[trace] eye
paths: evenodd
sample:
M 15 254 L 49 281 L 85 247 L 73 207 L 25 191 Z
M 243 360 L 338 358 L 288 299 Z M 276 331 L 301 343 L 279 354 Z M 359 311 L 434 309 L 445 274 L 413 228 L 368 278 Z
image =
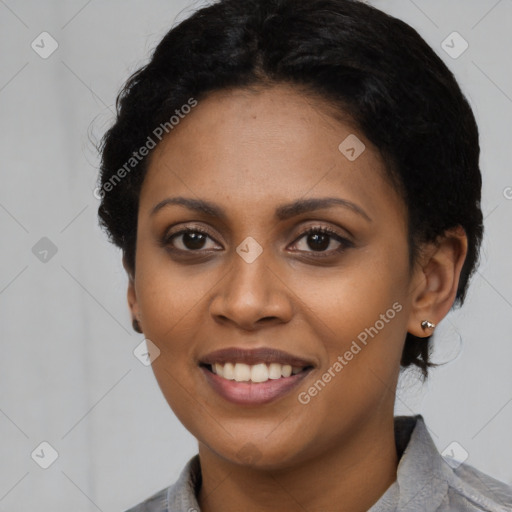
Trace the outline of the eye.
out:
M 197 227 L 180 230 L 180 231 L 166 235 L 162 241 L 162 244 L 166 247 L 171 246 L 171 249 L 175 249 L 184 252 L 196 252 L 202 250 L 215 250 L 215 247 L 205 247 L 206 242 L 208 239 L 213 240 L 207 231 Z
M 310 227 L 295 241 L 294 245 L 300 246 L 302 241 L 303 248 L 299 248 L 297 252 L 316 253 L 315 257 L 327 257 L 341 252 L 355 245 L 350 241 L 328 227 Z M 161 242 L 162 246 L 177 252 L 196 252 L 218 250 L 215 246 L 216 242 L 210 234 L 205 230 L 199 227 L 189 227 L 179 231 L 165 235 Z M 210 240 L 210 247 L 208 247 L 208 240 Z M 334 242 L 335 247 L 331 248 Z
M 307 252 L 320 253 L 317 257 L 331 256 L 334 254 L 344 251 L 346 248 L 353 247 L 353 243 L 339 234 L 335 231 L 329 228 L 323 227 L 312 227 L 307 230 L 299 237 L 295 243 L 295 245 L 300 245 L 299 241 L 304 240 L 303 246 L 306 246 L 305 249 L 299 249 L 299 252 Z M 333 239 L 337 246 L 338 247 L 332 248 Z M 327 250 L 330 246 L 331 250 Z

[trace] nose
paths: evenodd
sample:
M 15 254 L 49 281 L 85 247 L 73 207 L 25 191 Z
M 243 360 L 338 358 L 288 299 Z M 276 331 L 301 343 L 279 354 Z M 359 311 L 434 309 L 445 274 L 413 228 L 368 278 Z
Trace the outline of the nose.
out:
M 251 262 L 246 261 L 236 253 L 233 256 L 231 268 L 221 281 L 214 297 L 210 304 L 210 313 L 217 322 L 226 324 L 231 323 L 244 330 L 255 330 L 263 326 L 290 322 L 293 314 L 293 306 L 291 298 L 291 293 L 284 281 L 284 276 L 280 275 L 276 265 L 268 265 L 269 257 L 264 250 L 257 259 Z

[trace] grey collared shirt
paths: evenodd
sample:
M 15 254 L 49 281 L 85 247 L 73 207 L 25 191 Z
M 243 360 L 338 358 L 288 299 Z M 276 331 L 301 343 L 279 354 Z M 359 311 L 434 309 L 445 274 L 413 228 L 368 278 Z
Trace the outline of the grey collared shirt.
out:
M 421 415 L 395 417 L 395 436 L 397 451 L 400 459 L 397 471 L 397 479 L 367 512 L 375 512 L 512 512 L 512 487 L 498 481 L 466 464 L 459 464 L 453 459 L 444 458 L 438 451 L 426 427 Z M 187 462 L 176 483 L 160 491 L 126 512 L 201 512 L 196 498 L 201 484 L 201 473 L 198 453 Z

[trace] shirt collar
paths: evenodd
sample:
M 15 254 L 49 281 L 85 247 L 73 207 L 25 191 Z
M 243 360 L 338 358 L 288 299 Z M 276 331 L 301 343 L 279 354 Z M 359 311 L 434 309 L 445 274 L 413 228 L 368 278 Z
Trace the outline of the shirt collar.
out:
M 400 458 L 397 470 L 397 478 L 380 499 L 368 512 L 386 512 L 390 511 L 413 512 L 420 510 L 424 512 L 429 512 L 437 510 L 442 502 L 448 490 L 448 484 L 452 471 L 439 453 L 428 431 L 422 416 L 395 416 L 395 437 L 397 452 Z
M 447 492 L 451 470 L 438 451 L 428 431 L 422 415 L 414 416 L 398 416 L 394 418 L 395 430 L 395 439 L 399 463 L 397 469 L 397 479 L 386 491 L 368 512 L 415 512 L 419 510 L 426 512 L 433 512 L 438 508 Z M 167 493 L 167 512 L 178 511 L 200 510 L 196 497 L 201 484 L 201 473 L 199 455 L 197 454 L 187 462 L 175 484 L 169 487 Z

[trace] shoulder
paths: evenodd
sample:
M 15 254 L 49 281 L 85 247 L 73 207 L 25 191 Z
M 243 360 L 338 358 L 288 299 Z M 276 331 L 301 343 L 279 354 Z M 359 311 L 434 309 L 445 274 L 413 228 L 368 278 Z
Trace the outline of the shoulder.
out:
M 406 512 L 421 510 L 431 512 L 512 512 L 512 487 L 491 477 L 468 464 L 458 460 L 452 450 L 451 454 L 445 456 L 439 452 L 421 415 L 409 417 L 395 417 L 395 434 L 398 454 L 401 455 L 397 473 L 397 481 L 393 491 L 398 504 L 397 511 Z
M 512 487 L 502 482 L 497 480 L 473 467 L 464 463 L 455 468 L 449 468 L 448 473 L 448 490 L 445 501 L 451 507 L 447 510 L 459 510 L 497 512 L 512 512 Z
M 157 492 L 142 502 L 126 511 L 127 512 L 167 512 L 168 508 L 168 494 L 170 487 L 167 487 Z
M 173 484 L 155 493 L 145 500 L 124 512 L 189 512 L 193 510 L 199 511 L 199 507 L 196 498 L 196 494 L 201 482 L 201 471 L 198 453 L 190 459 L 182 470 L 177 481 Z

